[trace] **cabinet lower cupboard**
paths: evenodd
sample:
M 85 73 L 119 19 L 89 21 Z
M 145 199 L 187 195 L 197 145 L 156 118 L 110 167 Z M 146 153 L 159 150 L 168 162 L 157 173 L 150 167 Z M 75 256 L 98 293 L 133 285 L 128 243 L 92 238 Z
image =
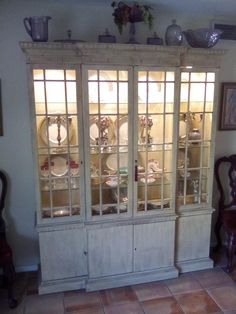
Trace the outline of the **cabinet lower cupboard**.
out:
M 79 43 L 75 44 L 51 43 L 24 43 L 20 46 L 25 53 L 28 66 L 31 101 L 30 107 L 33 129 L 37 207 L 37 225 L 39 234 L 41 277 L 39 292 L 44 293 L 82 288 L 93 290 L 177 277 L 180 272 L 213 267 L 209 256 L 211 217 L 212 166 L 214 157 L 215 118 L 217 101 L 216 84 L 222 51 L 215 50 L 137 45 Z

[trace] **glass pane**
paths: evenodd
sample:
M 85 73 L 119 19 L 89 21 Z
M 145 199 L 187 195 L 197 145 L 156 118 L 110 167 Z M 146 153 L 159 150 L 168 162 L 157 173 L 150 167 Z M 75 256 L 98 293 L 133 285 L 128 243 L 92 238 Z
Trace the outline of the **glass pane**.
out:
M 195 112 L 202 112 L 204 109 L 205 91 L 205 84 L 201 83 L 191 83 L 190 86 L 190 111 Z
M 35 102 L 40 103 L 44 103 L 45 99 L 44 84 L 44 82 L 34 82 L 34 98 Z
M 88 80 L 98 80 L 98 71 L 96 70 L 88 70 Z
M 213 111 L 213 107 L 214 95 L 214 83 L 207 83 L 206 86 L 206 109 L 204 110 L 209 111 Z
M 99 97 L 100 103 L 104 102 L 105 103 L 113 103 L 117 102 L 117 84 L 112 82 L 100 82 L 99 85 L 100 93 Z
M 146 103 L 147 101 L 147 84 L 145 83 L 138 83 L 138 99 L 139 103 Z
M 120 108 L 122 111 L 122 113 L 128 112 L 128 83 L 126 82 L 121 82 L 123 83 L 119 83 L 119 101 L 120 105 L 122 104 L 121 108 Z
M 117 71 L 113 71 L 109 70 L 104 71 L 100 70 L 99 73 L 99 79 L 100 81 L 117 80 Z
M 196 71 L 196 73 L 192 72 L 191 75 L 191 81 L 194 82 L 205 82 L 206 78 L 206 73 L 200 73 L 202 72 L 197 73 Z
M 187 83 L 182 83 L 181 86 L 181 90 L 180 99 L 181 103 L 186 102 L 188 102 L 189 90 L 189 84 Z M 184 111 L 186 111 L 185 109 Z
M 45 76 L 46 80 L 64 80 L 64 70 L 45 70 Z
M 93 103 L 97 104 L 98 102 L 98 83 L 96 82 L 89 82 L 88 85 L 88 89 L 89 101 L 90 105 L 91 109 L 90 108 L 90 112 L 92 108 L 93 109 L 94 109 L 95 106 L 93 106 L 91 107 L 91 105 Z M 96 113 L 93 111 L 92 111 L 92 113 Z M 95 111 L 98 112 L 98 109 Z
M 147 81 L 147 72 L 145 71 L 139 71 L 138 74 L 138 81 Z
M 212 132 L 211 134 L 212 130 L 212 114 L 210 113 L 205 113 L 204 118 L 204 140 L 211 140 Z
M 166 83 L 166 92 L 165 90 L 166 96 L 166 102 L 168 102 L 173 103 L 174 101 L 174 83 Z
M 76 80 L 76 71 L 74 70 L 66 70 L 66 80 Z
M 215 82 L 215 73 L 211 72 L 213 73 L 209 72 L 207 74 L 207 81 L 210 82 Z
M 128 145 L 128 116 L 121 116 L 115 121 L 115 125 L 116 139 L 118 144 L 121 145 Z
M 44 78 L 44 71 L 40 69 L 34 69 L 33 72 L 33 79 L 36 80 L 43 80 Z
M 189 168 L 199 168 L 201 164 L 200 165 L 201 159 L 201 146 L 198 145 L 200 144 L 193 144 L 196 146 L 192 146 L 190 152 L 190 159 Z
M 76 102 L 76 82 L 67 82 L 66 85 L 67 91 L 66 89 L 67 95 L 67 102 Z
M 190 73 L 188 72 L 182 72 L 181 75 L 181 82 L 188 82 L 189 80 Z
M 164 153 L 164 166 L 163 170 L 166 172 L 171 172 L 172 170 L 172 157 L 173 153 L 172 149 L 172 145 L 169 145 L 169 150 L 166 150 Z
M 124 80 L 128 81 L 128 72 L 126 71 L 120 71 L 118 72 L 119 78 L 119 80 L 124 81 Z
M 64 113 L 66 112 L 65 103 L 65 87 L 64 82 L 46 82 L 46 93 L 47 105 L 48 113 L 56 113 L 61 112 L 59 113 Z
M 162 83 L 148 83 L 148 102 L 151 103 L 157 103 L 164 102 L 165 89 L 164 86 L 166 86 Z
M 151 81 L 164 81 L 165 79 L 165 72 L 153 71 L 149 71 L 148 74 L 148 80 Z
M 175 79 L 175 73 L 173 72 L 166 72 L 166 81 L 174 81 Z
M 165 143 L 169 143 L 173 141 L 173 115 L 168 114 L 167 116 L 166 114 L 165 121 L 165 130 L 164 141 Z
M 204 142 L 203 150 L 202 165 L 204 167 L 209 167 L 210 165 L 210 143 L 206 142 L 205 144 Z

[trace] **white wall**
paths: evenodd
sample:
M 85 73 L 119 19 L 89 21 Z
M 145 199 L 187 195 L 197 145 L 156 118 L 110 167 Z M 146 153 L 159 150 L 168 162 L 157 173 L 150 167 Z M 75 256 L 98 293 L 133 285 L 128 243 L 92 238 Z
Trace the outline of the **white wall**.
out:
M 8 227 L 8 239 L 13 249 L 15 264 L 18 270 L 34 269 L 38 262 L 38 240 L 35 225 L 35 196 L 33 174 L 33 163 L 31 143 L 29 107 L 26 73 L 25 57 L 19 46 L 19 41 L 31 41 L 23 26 L 23 18 L 28 16 L 41 15 L 48 15 L 53 18 L 49 23 L 49 40 L 61 39 L 66 37 L 66 31 L 72 28 L 72 37 L 78 39 L 94 42 L 99 34 L 103 33 L 105 28 L 109 27 L 110 32 L 117 36 L 118 42 L 126 42 L 128 38 L 128 27 L 126 27 L 122 36 L 119 35 L 112 17 L 111 1 L 97 1 L 97 4 L 92 1 L 54 0 L 0 0 L 0 77 L 2 85 L 2 97 L 4 128 L 4 136 L 0 138 L 0 168 L 5 170 L 8 174 L 10 182 L 10 188 L 6 212 Z M 154 30 L 162 37 L 172 18 L 176 18 L 183 29 L 209 26 L 212 17 L 189 15 L 184 12 L 178 15 L 163 6 L 156 6 L 153 11 L 155 18 Z M 224 59 L 221 77 L 221 81 L 236 81 L 235 57 L 236 49 L 236 42 L 227 41 L 221 41 L 217 47 L 230 49 Z M 223 132 L 218 130 L 217 137 L 216 156 L 233 153 L 236 146 L 236 131 Z M 146 25 L 140 22 L 137 26 L 137 39 L 144 43 L 151 34 Z

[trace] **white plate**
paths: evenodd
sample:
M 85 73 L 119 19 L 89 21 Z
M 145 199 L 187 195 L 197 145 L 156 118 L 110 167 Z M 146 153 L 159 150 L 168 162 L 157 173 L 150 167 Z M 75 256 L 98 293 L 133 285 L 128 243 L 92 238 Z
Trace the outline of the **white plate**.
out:
M 128 143 L 128 118 L 127 116 L 123 116 L 125 117 L 121 117 L 118 121 L 119 131 L 119 145 L 127 145 Z M 115 129 L 117 133 L 117 131 L 117 124 L 116 128 Z M 116 133 L 117 141 L 118 139 L 118 137 Z M 116 124 L 118 123 L 117 122 L 116 120 Z
M 67 137 L 67 124 L 68 122 L 69 132 L 69 141 L 71 140 L 72 136 L 72 119 L 70 118 L 66 118 L 66 116 L 58 115 L 59 116 L 55 116 L 45 117 L 42 122 L 39 129 L 39 133 L 42 139 L 45 144 L 48 144 L 48 140 L 51 147 L 57 147 L 66 143 Z M 58 130 L 58 125 L 60 125 L 59 129 Z M 59 139 L 60 136 L 60 141 Z
M 67 159 L 65 157 L 61 156 L 55 156 L 51 158 L 51 171 L 52 175 L 60 177 L 60 176 L 64 176 L 68 172 L 68 168 Z
M 97 118 L 95 117 L 91 117 L 90 120 L 90 138 L 93 144 L 96 144 L 96 138 L 100 137 L 99 136 L 99 129 L 97 123 L 96 124 Z
M 187 127 L 186 122 L 182 120 L 179 122 L 179 138 L 181 139 L 186 137 Z
M 110 154 L 107 158 L 106 163 L 107 167 L 111 170 L 117 170 L 118 168 L 118 163 L 117 158 L 119 158 L 119 168 L 123 168 L 128 167 L 128 153 L 120 153 L 119 156 L 116 154 Z

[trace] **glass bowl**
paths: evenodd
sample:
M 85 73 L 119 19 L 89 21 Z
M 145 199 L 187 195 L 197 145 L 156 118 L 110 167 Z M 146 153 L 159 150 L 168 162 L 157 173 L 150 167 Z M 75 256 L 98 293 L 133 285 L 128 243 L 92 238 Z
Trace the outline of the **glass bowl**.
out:
M 216 45 L 219 39 L 220 39 L 220 35 L 222 34 L 222 31 L 218 30 L 215 30 L 207 28 L 202 28 L 194 30 L 189 29 L 189 30 L 183 32 L 188 43 L 191 47 L 198 48 L 210 48 Z

